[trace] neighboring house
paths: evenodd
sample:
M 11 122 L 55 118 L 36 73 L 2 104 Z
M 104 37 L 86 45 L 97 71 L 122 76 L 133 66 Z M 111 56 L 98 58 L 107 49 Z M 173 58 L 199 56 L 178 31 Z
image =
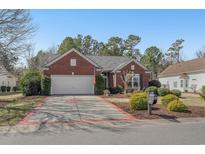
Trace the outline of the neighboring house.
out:
M 3 86 L 10 86 L 11 87 L 11 91 L 15 85 L 16 87 L 16 79 L 17 81 L 16 77 L 9 72 L 2 66 L 0 64 L 0 87 Z
M 141 65 L 140 63 L 135 60 L 120 56 L 86 56 L 74 49 L 72 49 L 67 52 L 52 59 L 46 64 L 44 70 L 44 74 L 51 77 L 51 94 L 94 94 L 95 76 L 101 74 L 103 74 L 106 79 L 106 88 L 115 87 L 119 85 L 123 86 L 123 80 L 122 82 L 121 77 L 122 72 L 132 73 L 133 77 L 130 79 L 129 84 L 130 88 L 139 89 L 139 90 L 147 87 L 149 79 L 149 72 L 147 72 L 146 68 Z
M 183 92 L 201 92 L 201 89 L 204 84 L 205 86 L 205 58 L 197 58 L 199 59 L 195 59 L 171 65 L 162 72 L 159 76 L 159 80 L 163 86 L 168 88 L 172 90 L 173 89 L 177 89 Z

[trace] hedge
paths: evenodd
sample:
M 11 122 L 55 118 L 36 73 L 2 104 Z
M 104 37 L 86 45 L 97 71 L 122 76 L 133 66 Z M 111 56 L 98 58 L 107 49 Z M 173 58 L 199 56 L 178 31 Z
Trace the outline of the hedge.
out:
M 147 94 L 143 92 L 139 93 L 136 93 L 131 96 L 130 101 L 130 108 L 133 110 L 146 110 L 148 105 L 148 103 Z
M 172 94 L 168 94 L 168 95 L 162 97 L 161 99 L 161 103 L 163 106 L 167 106 L 171 101 L 178 100 L 178 97 Z
M 40 71 L 33 69 L 29 70 L 25 72 L 24 72 L 20 80 L 20 86 L 22 91 L 25 96 L 38 95 L 41 93 L 41 75 Z
M 158 90 L 157 91 L 159 96 L 164 96 L 170 94 L 170 90 L 166 88 L 158 88 Z
M 51 79 L 50 78 L 46 76 L 42 76 L 41 83 L 41 94 L 43 95 L 47 95 L 47 96 L 51 94 Z
M 171 101 L 168 105 L 167 108 L 169 111 L 180 112 L 185 112 L 187 110 L 187 106 L 181 101 L 179 100 L 175 100 Z
M 157 91 L 157 87 L 153 86 L 146 88 L 145 91 L 147 93 L 153 92 L 157 95 L 158 94 Z
M 7 87 L 5 86 L 1 86 L 1 92 L 6 92 Z
M 98 95 L 102 95 L 104 90 L 105 90 L 105 80 L 103 76 L 101 75 L 97 75 L 96 78 L 95 91 L 96 94 Z

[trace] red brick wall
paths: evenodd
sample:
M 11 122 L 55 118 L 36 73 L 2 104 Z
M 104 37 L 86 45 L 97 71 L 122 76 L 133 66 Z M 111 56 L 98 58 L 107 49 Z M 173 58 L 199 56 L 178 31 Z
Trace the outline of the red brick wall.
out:
M 51 65 L 49 66 L 49 70 L 44 70 L 44 74 L 48 76 L 52 75 L 50 74 L 61 75 L 72 75 L 72 72 L 74 72 L 74 75 L 92 75 L 94 74 L 94 70 L 95 66 L 82 57 L 80 55 L 73 51 L 74 52 L 71 52 L 67 55 L 62 58 Z M 76 66 L 70 66 L 70 59 L 72 58 L 76 59 Z
M 135 68 L 133 72 L 136 74 L 140 74 L 141 81 L 140 85 L 141 83 L 141 89 L 143 89 L 143 88 L 148 86 L 148 83 L 150 78 L 148 73 L 146 73 L 146 70 L 145 70 L 140 66 L 134 62 L 131 62 L 131 63 L 127 65 L 123 68 L 122 67 L 121 71 L 128 72 L 132 71 L 131 69 L 131 65 L 135 65 Z M 123 83 L 120 76 L 121 76 L 121 73 L 117 73 L 116 78 L 116 85 L 121 85 L 123 88 Z

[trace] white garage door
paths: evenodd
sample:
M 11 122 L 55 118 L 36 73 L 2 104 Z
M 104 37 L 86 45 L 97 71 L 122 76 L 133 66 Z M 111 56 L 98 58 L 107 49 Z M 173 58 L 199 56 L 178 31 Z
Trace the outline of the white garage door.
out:
M 51 75 L 51 94 L 94 94 L 94 90 L 93 77 L 92 75 Z

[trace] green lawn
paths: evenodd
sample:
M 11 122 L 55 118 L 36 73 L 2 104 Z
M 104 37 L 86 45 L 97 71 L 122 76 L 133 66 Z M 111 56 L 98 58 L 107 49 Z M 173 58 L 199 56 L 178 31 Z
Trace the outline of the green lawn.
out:
M 30 97 L 24 97 L 16 100 L 16 101 L 4 103 L 2 102 L 0 102 L 0 126 L 4 126 L 13 125 L 17 124 L 21 119 L 25 117 L 25 115 L 33 109 L 36 105 L 42 101 L 44 97 L 42 96 L 32 96 Z
M 1 93 L 0 96 L 0 101 L 4 101 L 5 100 L 6 101 L 18 99 L 23 97 L 24 96 L 20 93 Z

